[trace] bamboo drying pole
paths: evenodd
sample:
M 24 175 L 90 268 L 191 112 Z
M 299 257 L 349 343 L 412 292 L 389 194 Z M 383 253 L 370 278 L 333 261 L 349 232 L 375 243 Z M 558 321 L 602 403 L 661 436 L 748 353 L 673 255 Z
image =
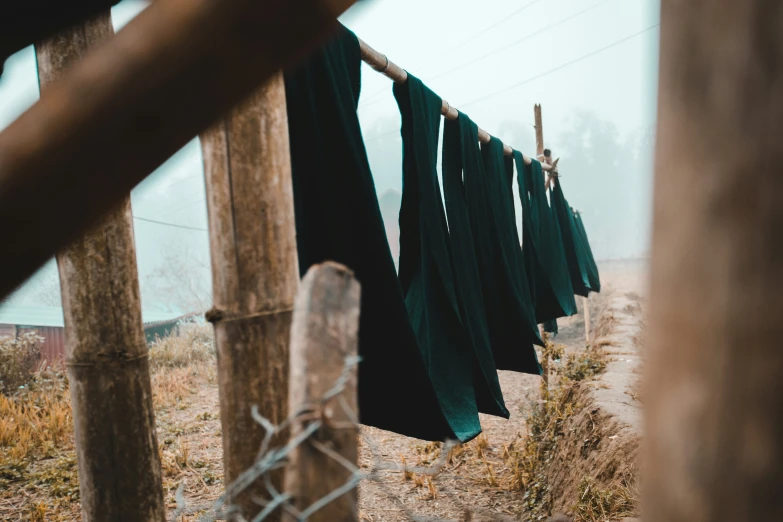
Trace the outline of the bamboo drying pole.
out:
M 257 406 L 260 414 L 276 425 L 287 419 L 288 368 L 291 316 L 299 278 L 285 90 L 282 72 L 278 74 L 246 102 L 201 136 L 206 178 L 213 279 L 213 309 L 207 316 L 215 326 L 226 483 L 231 483 L 254 464 L 265 433 L 252 417 L 252 406 Z M 243 518 L 251 521 L 262 508 L 253 498 L 263 498 L 266 490 L 262 481 L 227 502 L 240 507 Z M 279 472 L 273 481 L 278 491 L 282 486 L 282 476 Z
M 547 164 L 542 160 L 544 152 L 543 127 L 542 123 L 541 104 L 535 104 L 534 107 L 535 134 L 536 138 L 536 151 L 537 159 L 541 161 L 542 167 Z M 544 359 L 542 362 L 543 376 L 545 384 L 548 388 L 549 376 L 549 357 L 548 352 L 545 347 L 545 354 Z M 543 324 L 540 329 L 542 338 L 547 345 L 549 341 L 549 334 L 544 329 Z
M 783 291 L 783 179 L 781 175 L 783 123 L 783 37 L 780 0 L 717 0 L 710 2 L 661 1 L 660 70 L 649 323 L 644 399 L 646 463 L 642 481 L 644 522 L 754 522 L 783 520 L 783 329 L 781 295 Z
M 14 223 L 3 231 L 3 268 L 0 272 L 0 299 L 6 296 L 52 256 L 117 206 L 132 188 L 170 156 L 284 67 L 291 65 L 333 32 L 336 17 L 352 4 L 354 0 L 243 0 L 219 1 L 161 0 L 153 2 L 108 42 L 84 58 L 49 88 L 49 93 L 0 133 L 0 223 Z
M 534 111 L 537 157 L 540 158 L 544 157 L 544 149 L 542 109 L 540 104 L 534 104 Z M 585 332 L 586 344 L 590 345 L 591 339 L 591 315 L 589 301 L 589 297 L 583 297 L 583 303 L 585 326 Z M 552 175 L 547 176 L 546 188 L 548 190 L 550 186 Z M 553 167 L 557 165 L 558 160 L 553 163 Z
M 362 60 L 375 70 L 385 75 L 396 83 L 405 83 L 407 80 L 407 72 L 397 65 L 389 60 L 387 56 L 377 51 L 360 39 L 359 38 Z M 443 99 L 441 112 L 447 119 L 456 120 L 459 114 L 458 110 Z M 488 143 L 491 139 L 491 135 L 479 126 L 478 131 L 479 142 Z M 504 143 L 504 154 L 511 157 L 514 149 Z M 523 154 L 524 163 L 530 166 L 532 159 Z M 548 171 L 554 167 L 542 162 L 542 168 Z
M 59 253 L 57 257 L 61 283 L 66 332 L 66 363 L 69 375 L 83 521 L 165 522 L 166 518 L 152 397 L 146 339 L 143 330 L 130 198 L 127 191 L 118 205 L 84 236 Z M 91 48 L 111 37 L 113 33 L 110 12 L 105 12 L 35 46 L 43 101 L 49 101 L 54 94 L 48 88 Z
M 349 269 L 335 263 L 328 262 L 311 268 L 303 280 L 296 301 L 291 337 L 291 362 L 290 393 L 291 404 L 300 415 L 292 427 L 292 439 L 298 437 L 316 421 L 321 424 L 317 431 L 291 452 L 287 468 L 284 491 L 293 496 L 293 507 L 301 513 L 299 517 L 285 516 L 285 521 L 306 520 L 313 522 L 353 522 L 358 517 L 356 483 L 351 483 L 352 469 L 358 471 L 357 462 L 358 406 L 356 365 L 350 361 L 357 356 L 360 297 L 360 286 Z M 306 511 L 315 509 L 314 503 L 344 487 L 345 493 L 312 513 Z M 353 479 L 358 482 L 359 477 L 354 474 Z

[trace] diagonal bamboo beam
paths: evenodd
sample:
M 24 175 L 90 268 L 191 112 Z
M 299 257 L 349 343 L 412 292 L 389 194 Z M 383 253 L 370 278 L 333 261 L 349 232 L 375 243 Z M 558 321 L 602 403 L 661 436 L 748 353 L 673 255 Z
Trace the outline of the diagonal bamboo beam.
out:
M 90 55 L 49 88 L 47 95 L 0 134 L 0 223 L 7 225 L 3 241 L 3 270 L 0 276 L 0 299 L 11 292 L 57 251 L 62 249 L 119 204 L 130 190 L 182 146 L 282 68 L 295 62 L 332 32 L 336 17 L 355 0 L 157 0 L 112 39 Z
M 387 56 L 379 52 L 359 38 L 361 52 L 363 61 L 369 65 L 375 70 L 388 77 L 396 83 L 403 83 L 407 82 L 407 72 L 395 63 L 390 61 Z M 459 114 L 458 110 L 443 99 L 441 112 L 447 119 L 456 120 Z M 482 143 L 488 143 L 492 137 L 487 131 L 479 127 L 478 132 L 479 141 Z M 504 144 L 504 154 L 510 157 L 513 153 L 514 149 L 508 145 Z M 526 165 L 530 165 L 532 161 L 531 158 L 523 154 L 523 158 Z M 542 162 L 542 168 L 547 171 L 554 168 L 548 164 Z

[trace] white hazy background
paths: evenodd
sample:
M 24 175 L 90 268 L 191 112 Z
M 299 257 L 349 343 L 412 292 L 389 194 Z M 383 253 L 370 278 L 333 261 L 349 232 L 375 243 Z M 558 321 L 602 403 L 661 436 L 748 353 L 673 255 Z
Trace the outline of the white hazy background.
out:
M 360 37 L 414 75 L 488 131 L 528 155 L 534 155 L 533 104 L 542 103 L 545 143 L 560 160 L 563 189 L 572 206 L 581 211 L 596 259 L 646 257 L 650 238 L 652 169 L 657 90 L 659 0 L 439 0 L 363 0 L 342 17 L 342 21 Z M 132 203 L 143 308 L 179 312 L 209 307 L 211 288 L 203 167 L 198 140 L 194 139 L 132 191 Z M 389 80 L 363 65 L 363 83 L 359 114 L 378 193 L 386 203 L 398 201 L 401 184 L 401 160 L 400 119 Z M 4 128 L 39 98 L 34 48 L 30 46 L 8 59 L 0 84 L 0 129 Z M 56 266 L 52 260 L 3 306 L 60 305 Z M 147 6 L 143 0 L 124 0 L 111 11 L 116 31 Z

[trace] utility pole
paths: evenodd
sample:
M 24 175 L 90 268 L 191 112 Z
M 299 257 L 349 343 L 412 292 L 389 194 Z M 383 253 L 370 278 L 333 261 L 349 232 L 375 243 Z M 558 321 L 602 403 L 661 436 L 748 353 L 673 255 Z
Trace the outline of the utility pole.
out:
M 143 330 L 130 198 L 129 192 L 116 207 L 86 234 L 57 254 L 66 330 L 66 362 L 70 384 L 82 512 L 82 519 L 87 522 L 164 522 L 166 518 L 152 397 L 147 346 Z M 48 87 L 84 56 L 92 48 L 100 45 L 113 36 L 111 13 L 107 11 L 35 46 L 42 99 L 47 99 Z
M 266 431 L 252 418 L 252 407 L 257 406 L 260 414 L 274 424 L 281 424 L 288 416 L 289 344 L 293 305 L 299 281 L 286 102 L 283 75 L 278 73 L 246 101 L 201 136 L 205 168 L 213 280 L 213 310 L 207 315 L 215 328 L 225 473 L 225 483 L 230 484 L 255 463 Z M 251 521 L 262 509 L 254 499 L 267 497 L 266 486 L 260 481 L 226 501 L 239 507 L 244 518 Z M 276 488 L 282 488 L 282 469 L 273 480 Z M 276 442 L 286 443 L 285 433 Z

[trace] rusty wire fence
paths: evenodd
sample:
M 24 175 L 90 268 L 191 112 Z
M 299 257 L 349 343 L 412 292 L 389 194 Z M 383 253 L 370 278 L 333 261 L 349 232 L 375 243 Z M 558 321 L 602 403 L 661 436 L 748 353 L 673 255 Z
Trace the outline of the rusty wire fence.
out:
M 492 512 L 485 508 L 465 504 L 455 497 L 448 497 L 465 513 L 460 520 L 435 517 L 414 512 L 393 492 L 388 489 L 388 483 L 383 480 L 382 472 L 389 471 L 435 477 L 444 470 L 452 449 L 459 445 L 455 440 L 445 442 L 436 461 L 426 466 L 410 465 L 384 461 L 381 448 L 373 438 L 361 432 L 357 417 L 344 398 L 344 393 L 356 393 L 351 388 L 351 377 L 360 359 L 354 356 L 346 358 L 344 369 L 340 377 L 322 397 L 318 404 L 303 405 L 283 423 L 275 425 L 253 408 L 253 417 L 265 434 L 257 462 L 236 480 L 227 486 L 220 498 L 212 504 L 189 505 L 184 496 L 184 484 L 180 485 L 176 493 L 177 508 L 168 520 L 178 522 L 185 515 L 200 513 L 199 522 L 230 520 L 242 522 L 260 522 L 279 518 L 282 511 L 285 520 L 308 522 L 325 507 L 348 494 L 355 493 L 361 483 L 368 481 L 378 484 L 396 506 L 401 516 L 412 522 L 459 522 L 474 520 L 474 516 L 480 515 L 482 520 L 505 522 L 518 521 L 518 519 Z M 292 453 L 303 446 L 308 446 L 345 468 L 347 480 L 303 509 L 298 509 L 292 505 L 292 493 L 278 490 L 274 483 L 273 474 L 287 466 Z M 312 415 L 313 411 L 325 411 L 331 407 L 338 407 L 352 420 L 341 425 L 329 424 L 329 429 L 349 430 L 362 440 L 371 453 L 372 463 L 369 469 L 364 470 L 318 439 L 319 432 L 330 422 L 326 419 Z M 261 511 L 249 521 L 227 499 L 235 497 L 259 481 L 263 482 L 268 498 L 255 500 Z M 290 438 L 285 445 L 274 447 L 271 442 L 279 435 L 287 432 L 296 422 L 303 422 L 306 428 Z M 359 520 L 358 506 L 354 503 L 353 510 Z

